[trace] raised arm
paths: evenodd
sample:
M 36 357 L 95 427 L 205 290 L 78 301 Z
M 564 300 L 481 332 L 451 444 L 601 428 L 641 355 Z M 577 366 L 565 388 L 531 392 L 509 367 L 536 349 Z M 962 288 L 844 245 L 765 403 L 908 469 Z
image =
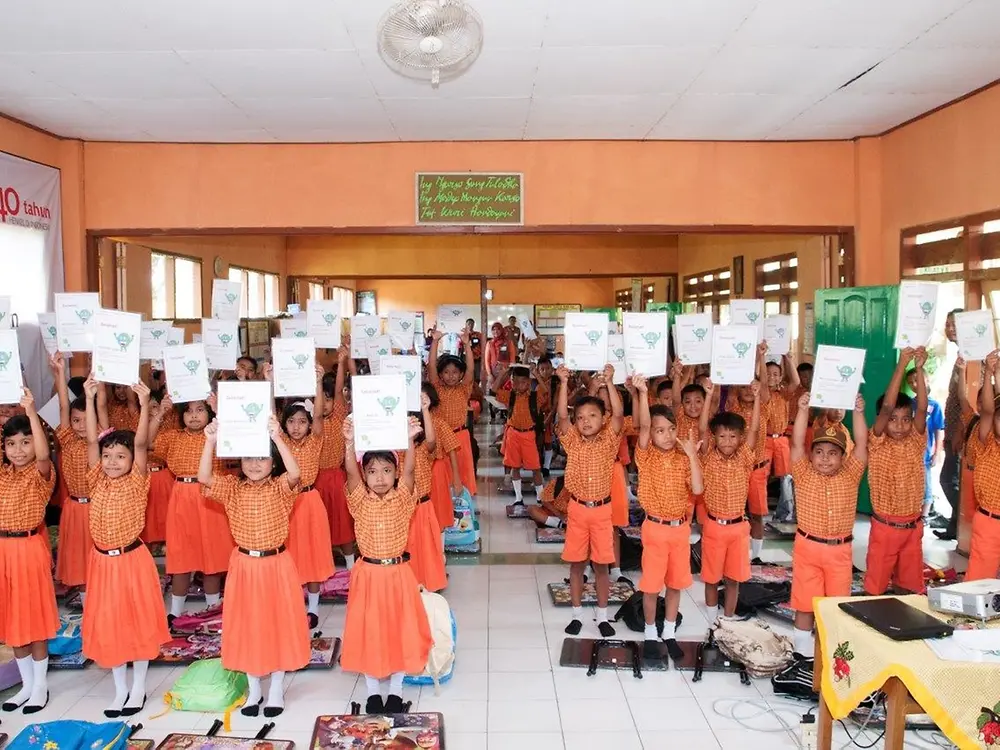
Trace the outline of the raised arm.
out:
M 687 377 L 689 373 L 693 375 L 694 368 L 688 368 L 683 365 L 679 359 L 675 359 L 673 363 L 670 371 L 672 382 L 672 398 L 675 408 L 680 408 L 682 398 L 681 393 L 687 382 Z
M 692 429 L 691 434 L 682 437 L 678 435 L 678 441 L 682 449 L 689 460 L 691 473 L 691 492 L 696 495 L 702 494 L 704 490 L 703 474 L 701 464 L 698 456 L 702 443 L 694 434 Z
M 714 393 L 719 389 L 709 380 L 706 386 L 706 391 L 705 402 L 699 417 L 699 436 L 701 440 L 701 450 L 703 454 L 708 452 L 711 442 L 709 438 L 710 408 Z
M 757 398 L 762 404 L 767 404 L 770 399 L 770 390 L 767 386 L 767 365 L 766 360 L 767 344 L 763 341 L 758 344 L 756 352 L 756 377 L 760 385 L 758 392 Z
M 211 488 L 214 480 L 213 471 L 213 458 L 216 444 L 218 428 L 217 420 L 214 420 L 204 428 L 205 440 L 199 464 L 198 479 L 199 483 L 206 487 Z
M 150 445 L 154 444 L 159 434 L 164 419 L 166 414 L 173 406 L 173 404 L 168 393 L 164 393 L 160 402 L 159 408 L 150 416 L 148 441 Z
M 914 415 L 914 429 L 920 434 L 926 434 L 927 423 L 928 397 L 926 377 L 924 368 L 927 360 L 927 353 L 925 347 L 919 347 L 914 354 L 914 362 L 916 374 L 916 407 Z
M 424 444 L 429 452 L 433 454 L 436 449 L 436 434 L 433 417 L 430 411 L 430 399 L 428 394 L 421 392 L 421 412 L 423 424 L 424 438 Z
M 746 442 L 747 446 L 753 451 L 756 447 L 758 439 L 761 416 L 761 406 L 764 394 L 768 393 L 769 389 L 764 385 L 763 381 L 757 381 L 751 385 L 754 396 L 752 415 Z
M 510 363 L 504 363 L 501 370 L 496 378 L 492 380 L 490 391 L 494 396 L 498 391 L 502 389 L 505 384 L 510 378 Z
M 614 367 L 610 364 L 606 364 L 602 375 L 606 386 L 611 409 L 611 415 L 610 426 L 614 433 L 621 435 L 624 423 L 624 412 L 623 405 L 620 394 L 617 388 L 613 383 Z
M 110 428 L 110 420 L 108 408 L 108 404 L 107 387 L 102 385 L 97 391 L 96 400 L 96 410 L 98 422 L 101 430 L 106 430 Z
M 995 430 L 994 420 L 995 406 L 994 402 L 995 394 L 995 388 L 994 379 L 998 365 L 998 352 L 994 351 L 987 357 L 984 367 L 984 376 L 981 390 L 980 403 L 979 440 L 984 443 L 988 440 L 990 434 Z
M 881 408 L 871 429 L 876 436 L 882 436 L 891 418 L 893 411 L 896 407 L 898 397 L 907 365 L 914 359 L 914 351 L 911 347 L 901 350 L 897 364 L 884 396 Z M 925 401 L 925 416 L 926 414 L 926 399 Z
M 346 372 L 351 361 L 349 349 L 343 345 L 338 349 L 337 358 L 337 368 L 335 377 L 334 392 L 333 396 L 335 401 L 340 403 L 346 406 L 346 399 L 344 395 L 344 389 L 346 377 Z
M 136 397 L 139 408 L 139 414 L 134 443 L 133 463 L 135 471 L 140 474 L 146 474 L 149 442 L 150 396 L 150 388 L 141 381 L 132 386 L 132 392 Z
M 407 490 L 412 492 L 415 481 L 414 471 L 415 467 L 415 458 L 414 439 L 421 431 L 421 427 L 418 420 L 411 417 L 409 421 L 409 425 L 408 446 L 405 455 L 401 472 L 400 482 Z
M 100 464 L 99 433 L 98 420 L 96 410 L 96 399 L 99 386 L 92 373 L 84 383 L 84 393 L 86 401 L 86 415 L 87 449 L 88 466 L 92 467 Z
M 637 396 L 637 403 L 636 414 L 638 418 L 638 447 L 645 450 L 648 446 L 650 441 L 651 423 L 648 400 L 648 383 L 646 377 L 640 374 L 633 374 L 631 378 L 632 383 L 635 388 Z
M 782 357 L 782 361 L 784 372 L 784 376 L 786 384 L 784 392 L 786 398 L 793 398 L 801 383 L 794 357 L 791 351 Z
M 362 484 L 362 477 L 358 466 L 356 449 L 354 443 L 354 437 L 353 420 L 351 416 L 347 416 L 344 421 L 343 426 L 343 433 L 345 441 L 345 456 L 344 465 L 346 476 L 346 482 L 348 493 L 353 492 L 358 486 Z
M 323 387 L 323 379 L 325 372 L 322 365 L 316 364 L 316 392 L 313 407 L 313 414 L 311 430 L 312 434 L 321 437 L 324 429 L 324 421 L 323 417 L 325 406 L 325 393 Z
M 568 390 L 569 370 L 563 365 L 556 369 L 556 374 L 559 380 L 559 387 L 557 397 L 557 428 L 558 432 L 563 433 L 571 429 L 572 425 L 569 418 L 568 409 Z
M 282 429 L 276 415 L 270 414 L 268 421 L 268 432 L 285 466 L 285 478 L 291 491 L 296 489 L 301 479 L 301 472 L 294 455 L 285 441 Z
M 855 445 L 851 455 L 863 464 L 867 465 L 867 450 L 868 430 L 865 418 L 865 402 L 862 396 L 859 394 L 856 399 L 855 407 L 853 413 L 853 429 Z
M 59 424 L 63 427 L 70 427 L 70 400 L 67 381 L 65 375 L 65 361 L 64 356 L 61 352 L 57 352 L 50 357 L 49 363 L 54 379 L 59 406 Z
M 805 457 L 807 448 L 805 444 L 809 418 L 809 407 L 810 393 L 803 393 L 798 400 L 798 408 L 796 414 L 791 438 L 790 453 L 790 460 L 793 465 L 800 459 Z
M 29 389 L 24 388 L 20 404 L 29 420 L 35 453 L 35 461 L 36 469 L 43 478 L 47 479 L 51 476 L 52 468 L 48 439 L 38 414 L 33 396 Z
M 429 351 L 428 362 L 428 372 L 429 380 L 433 385 L 437 386 L 440 381 L 436 366 L 438 355 L 439 342 L 443 335 L 436 327 L 430 330 L 432 339 Z

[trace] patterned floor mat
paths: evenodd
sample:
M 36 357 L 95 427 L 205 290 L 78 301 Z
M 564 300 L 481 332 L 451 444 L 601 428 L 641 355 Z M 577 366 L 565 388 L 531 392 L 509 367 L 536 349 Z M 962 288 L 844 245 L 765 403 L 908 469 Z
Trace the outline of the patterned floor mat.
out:
M 445 750 L 443 716 L 439 713 L 411 713 L 391 715 L 330 715 L 317 717 L 309 750 L 367 750 L 368 748 L 382 750 Z
M 506 511 L 506 517 L 510 519 L 525 519 L 529 518 L 528 506 L 522 503 L 523 504 L 514 504 L 506 505 L 505 509 Z
M 545 544 L 560 544 L 565 542 L 565 530 L 560 528 L 543 527 L 535 529 L 535 539 L 536 543 Z
M 221 635 L 211 635 L 197 634 L 184 637 L 177 637 L 162 646 L 159 657 L 150 663 L 162 666 L 178 666 L 190 664 L 198 660 L 217 658 L 221 655 Z M 322 637 L 314 637 L 311 642 L 311 659 L 306 669 L 331 669 L 336 663 L 341 643 L 340 638 Z
M 180 733 L 174 733 L 166 736 L 156 750 L 293 750 L 295 742 L 268 738 L 263 740 L 218 736 L 210 737 L 203 735 Z
M 92 663 L 91 659 L 85 658 L 82 651 L 77 653 L 55 656 L 50 654 L 48 666 L 50 670 L 79 670 L 84 669 Z
M 571 607 L 570 588 L 568 584 L 560 582 L 548 584 L 548 591 L 553 605 L 557 607 Z M 614 582 L 610 584 L 609 605 L 620 605 L 627 601 L 636 590 L 631 584 Z M 593 606 L 597 604 L 596 588 L 594 582 L 586 582 L 583 589 L 582 606 Z
M 598 639 L 566 638 L 563 642 L 560 658 L 560 666 L 567 667 L 590 668 L 594 646 Z M 611 669 L 622 672 L 623 679 L 633 668 L 633 659 L 631 650 L 625 645 L 617 645 L 612 641 L 612 645 L 602 648 L 598 656 L 597 669 Z M 659 658 L 647 659 L 642 654 L 643 645 L 641 641 L 635 641 L 639 650 L 641 671 L 664 671 L 668 669 L 668 660 L 664 647 Z
M 481 553 L 482 549 L 482 544 L 481 540 L 477 540 L 474 544 L 468 545 L 445 545 L 445 551 L 447 554 L 458 555 L 477 555 Z

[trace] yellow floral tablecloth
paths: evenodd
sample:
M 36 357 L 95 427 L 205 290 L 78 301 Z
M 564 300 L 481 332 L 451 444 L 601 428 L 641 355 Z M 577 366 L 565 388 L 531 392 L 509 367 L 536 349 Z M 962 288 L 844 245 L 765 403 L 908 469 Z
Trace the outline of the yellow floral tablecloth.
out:
M 838 605 L 846 598 L 828 598 L 816 601 L 815 613 L 823 664 L 822 691 L 834 719 L 843 719 L 868 695 L 879 688 L 891 677 L 897 677 L 951 741 L 961 749 L 1000 747 L 1000 665 L 945 661 L 938 658 L 923 641 L 900 642 L 891 640 L 841 610 Z M 925 612 L 930 612 L 925 596 L 912 595 L 899 597 L 903 601 Z

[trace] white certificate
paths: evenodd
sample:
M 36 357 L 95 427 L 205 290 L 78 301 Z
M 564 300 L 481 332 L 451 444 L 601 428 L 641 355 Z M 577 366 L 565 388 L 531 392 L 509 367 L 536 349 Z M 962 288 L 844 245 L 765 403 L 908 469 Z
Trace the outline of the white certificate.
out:
M 437 330 L 443 333 L 448 333 L 461 334 L 465 328 L 466 320 L 470 317 L 478 317 L 468 315 L 468 306 L 462 305 L 443 305 L 438 308 L 437 326 Z
M 738 325 L 752 325 L 757 327 L 759 341 L 764 337 L 764 301 L 760 299 L 733 299 L 730 303 L 731 324 Z
M 284 318 L 279 319 L 279 330 L 281 338 L 309 338 L 308 323 L 306 316 L 298 316 L 300 317 Z
M 154 320 L 142 322 L 140 337 L 140 358 L 144 360 L 158 360 L 162 358 L 162 352 L 173 324 L 171 321 Z
M 399 375 L 403 377 L 406 385 L 406 411 L 421 412 L 421 358 L 414 355 L 390 355 L 380 357 L 379 374 L 384 375 Z
M 94 333 L 93 318 L 100 308 L 99 295 L 95 293 L 56 293 L 55 298 L 55 310 L 59 352 L 92 352 L 94 344 Z
M 355 447 L 360 452 L 379 450 L 399 450 L 408 448 L 408 415 L 406 407 L 406 388 L 405 377 L 401 375 L 371 375 L 352 378 L 352 406 Z
M 44 346 L 49 355 L 54 354 L 58 351 L 58 345 L 56 317 L 55 313 L 38 313 L 37 318 Z
M 764 339 L 768 346 L 768 354 L 780 357 L 789 353 L 791 345 L 791 315 L 774 315 L 766 318 L 764 324 Z
M 339 310 L 339 303 L 332 300 L 309 300 L 307 308 L 306 318 L 308 335 L 314 339 L 317 348 L 332 349 L 338 349 L 341 344 L 341 320 Z
M 216 370 L 235 370 L 240 353 L 238 327 L 240 322 L 236 320 L 202 319 L 202 337 L 209 369 Z
M 367 341 L 381 335 L 381 321 L 378 316 L 370 315 L 359 315 L 351 318 L 351 358 L 356 359 L 363 359 L 368 356 Z
M 518 319 L 518 324 L 525 340 L 526 341 L 530 341 L 537 338 L 537 334 L 531 320 L 526 316 L 520 316 Z
M 746 385 L 751 383 L 755 377 L 756 363 L 756 349 L 758 341 L 758 328 L 752 325 L 713 326 L 712 336 L 711 380 L 716 384 Z
M 650 378 L 657 377 L 666 374 L 666 369 L 668 346 L 668 314 L 664 312 L 651 312 L 645 313 L 625 312 L 623 316 L 623 332 L 628 370 L 629 374 L 640 373 Z
M 11 314 L 11 296 L 0 296 L 0 328 L 12 327 Z
M 629 373 L 627 369 L 625 357 L 626 353 L 623 334 L 609 334 L 607 341 L 607 361 L 614 366 L 613 384 L 625 384 Z
M 218 384 L 218 417 L 217 456 L 221 458 L 270 457 L 270 438 L 267 427 L 272 408 L 271 384 L 266 381 L 223 381 Z
M 276 397 L 310 397 L 316 394 L 316 362 L 314 340 L 308 338 L 277 338 L 272 340 L 273 381 Z
M 900 285 L 895 348 L 899 349 L 926 346 L 929 342 L 934 331 L 939 284 L 935 282 L 902 281 Z
M 165 346 L 168 347 L 182 346 L 185 342 L 185 330 L 181 327 L 172 326 L 169 330 Z
M 810 395 L 810 406 L 814 407 L 853 410 L 858 392 L 863 379 L 863 370 L 866 353 L 864 349 L 825 345 L 818 345 Z
M 375 375 L 380 374 L 380 368 L 381 358 L 392 354 L 391 336 L 386 335 L 381 335 L 366 341 L 366 358 L 369 363 L 370 372 Z
M 211 392 L 208 375 L 208 368 L 203 343 L 164 347 L 163 360 L 168 392 L 173 403 L 182 403 L 205 400 Z
M 684 365 L 706 364 L 711 362 L 713 321 L 711 313 L 678 314 L 675 318 L 674 336 L 677 356 Z
M 96 378 L 100 382 L 124 385 L 131 385 L 139 381 L 141 323 L 141 314 L 112 310 L 98 309 L 91 323 L 95 330 L 95 337 L 93 353 L 93 368 Z
M 607 362 L 608 317 L 606 313 L 567 312 L 565 316 L 564 333 L 564 345 L 566 365 L 570 370 L 585 371 L 593 371 L 602 370 Z
M 413 351 L 414 335 L 416 328 L 416 314 L 411 312 L 394 312 L 388 314 L 388 334 L 391 340 L 392 348 L 402 351 Z
M 212 289 L 212 317 L 217 319 L 234 320 L 240 320 L 242 286 L 240 282 L 235 282 L 223 279 L 214 279 Z
M 19 404 L 23 394 L 23 380 L 16 329 L 2 329 L 0 333 L 0 404 Z M 54 424 L 58 426 L 58 417 Z
M 986 309 L 955 313 L 954 318 L 959 354 L 967 361 L 978 361 L 983 360 L 996 349 L 995 328 L 991 310 Z

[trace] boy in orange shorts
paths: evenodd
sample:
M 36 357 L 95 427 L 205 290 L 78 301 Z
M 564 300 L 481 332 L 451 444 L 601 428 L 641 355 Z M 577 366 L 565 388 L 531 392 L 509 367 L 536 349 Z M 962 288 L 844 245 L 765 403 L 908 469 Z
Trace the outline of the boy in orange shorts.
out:
M 761 417 L 757 424 L 755 443 L 753 447 L 754 461 L 749 483 L 747 502 L 750 524 L 750 556 L 752 564 L 762 564 L 760 557 L 763 548 L 764 534 L 764 518 L 769 512 L 767 493 L 767 481 L 770 471 L 770 459 L 767 454 L 767 443 L 768 419 L 771 408 L 771 390 L 763 385 L 767 383 L 767 368 L 765 363 L 766 343 L 762 342 L 757 347 L 757 367 L 755 381 L 750 385 L 737 387 L 735 397 L 732 401 L 731 411 L 741 416 L 747 425 L 751 423 L 751 414 L 755 407 L 755 401 L 759 400 Z
M 883 595 L 893 579 L 898 588 L 915 593 L 924 592 L 922 541 L 923 533 L 922 509 L 925 491 L 924 457 L 927 444 L 926 433 L 928 398 L 923 368 L 927 358 L 926 349 L 903 349 L 886 392 L 877 405 L 878 413 L 868 439 L 869 475 L 873 513 L 866 561 L 865 592 L 871 595 Z M 910 361 L 915 363 L 916 409 L 908 395 L 900 392 L 905 370 Z
M 567 512 L 567 528 L 562 559 L 571 564 L 570 583 L 572 618 L 565 631 L 569 635 L 578 635 L 582 628 L 582 597 L 585 566 L 589 559 L 594 569 L 598 604 L 597 613 L 598 628 L 602 637 L 607 638 L 616 634 L 608 620 L 607 607 L 610 590 L 608 565 L 615 560 L 614 553 L 611 499 L 611 480 L 614 462 L 620 445 L 623 420 L 623 406 L 616 387 L 608 387 L 611 417 L 605 426 L 605 404 L 600 398 L 585 395 L 576 401 L 572 424 L 568 412 L 568 388 L 569 370 L 563 365 L 556 370 L 560 381 L 557 404 L 558 423 L 557 431 L 566 454 L 565 485 L 571 496 Z M 595 376 L 607 383 L 612 383 L 613 367 L 608 364 L 601 375 Z
M 726 411 L 718 413 L 709 421 L 709 408 L 703 409 L 701 417 L 702 460 L 706 517 L 702 532 L 702 578 L 705 584 L 705 604 L 711 610 L 718 607 L 718 584 L 725 579 L 725 609 L 720 615 L 734 617 L 740 583 L 750 578 L 750 529 L 746 516 L 747 496 L 750 478 L 754 463 L 754 453 L 759 437 L 760 413 L 759 382 L 747 386 L 753 396 L 753 405 L 749 426 L 741 415 Z M 710 382 L 706 397 L 711 398 L 715 389 Z
M 545 486 L 540 497 L 540 504 L 528 506 L 528 514 L 531 519 L 539 527 L 564 528 L 570 496 L 565 487 L 564 477 L 560 476 L 548 482 Z
M 497 379 L 495 395 L 498 402 L 508 408 L 503 444 L 503 466 L 511 471 L 511 484 L 515 494 L 515 504 L 523 504 L 521 469 L 533 472 L 533 482 L 536 498 L 539 502 L 543 484 L 537 441 L 537 432 L 541 428 L 543 416 L 539 408 L 537 392 L 531 391 L 531 380 L 529 367 L 521 365 L 511 365 L 503 369 Z M 513 382 L 510 390 L 503 388 L 508 378 Z
M 766 366 L 767 387 L 770 393 L 766 423 L 766 443 L 765 458 L 771 462 L 771 472 L 779 481 L 781 503 L 791 506 L 792 501 L 792 485 L 790 473 L 790 445 L 788 435 L 790 403 L 801 395 L 799 375 L 790 354 L 782 355 L 781 362 L 768 362 Z
M 965 580 L 997 579 L 1000 566 L 1000 441 L 1000 413 L 997 409 L 994 379 L 998 366 L 998 352 L 994 352 L 986 359 L 982 387 L 980 393 L 980 412 L 978 426 L 969 441 L 975 468 L 973 473 L 975 494 L 976 510 L 973 514 L 969 562 Z
M 644 650 L 649 657 L 659 656 L 657 638 L 662 637 L 669 656 L 676 661 L 684 656 L 675 638 L 681 591 L 690 587 L 692 580 L 690 565 L 690 524 L 687 516 L 689 496 L 703 491 L 701 468 L 698 456 L 699 442 L 694 430 L 679 440 L 672 411 L 663 405 L 649 406 L 647 381 L 642 375 L 632 375 L 632 382 L 637 392 L 638 443 L 634 454 L 639 473 L 639 502 L 647 514 L 642 526 L 642 574 L 638 589 L 643 592 L 644 631 Z M 661 636 L 657 634 L 655 619 L 658 595 L 666 587 L 664 628 Z
M 797 531 L 793 548 L 791 606 L 795 613 L 792 648 L 800 655 L 811 659 L 814 649 L 812 630 L 814 624 L 813 601 L 816 597 L 849 596 L 851 591 L 853 529 L 856 513 L 858 488 L 867 462 L 867 427 L 864 416 L 864 400 L 858 395 L 853 413 L 853 429 L 856 441 L 852 454 L 845 457 L 847 432 L 843 425 L 835 423 L 814 431 L 812 446 L 807 453 L 805 441 L 808 424 L 809 393 L 800 396 L 791 445 L 792 474 L 796 489 Z

